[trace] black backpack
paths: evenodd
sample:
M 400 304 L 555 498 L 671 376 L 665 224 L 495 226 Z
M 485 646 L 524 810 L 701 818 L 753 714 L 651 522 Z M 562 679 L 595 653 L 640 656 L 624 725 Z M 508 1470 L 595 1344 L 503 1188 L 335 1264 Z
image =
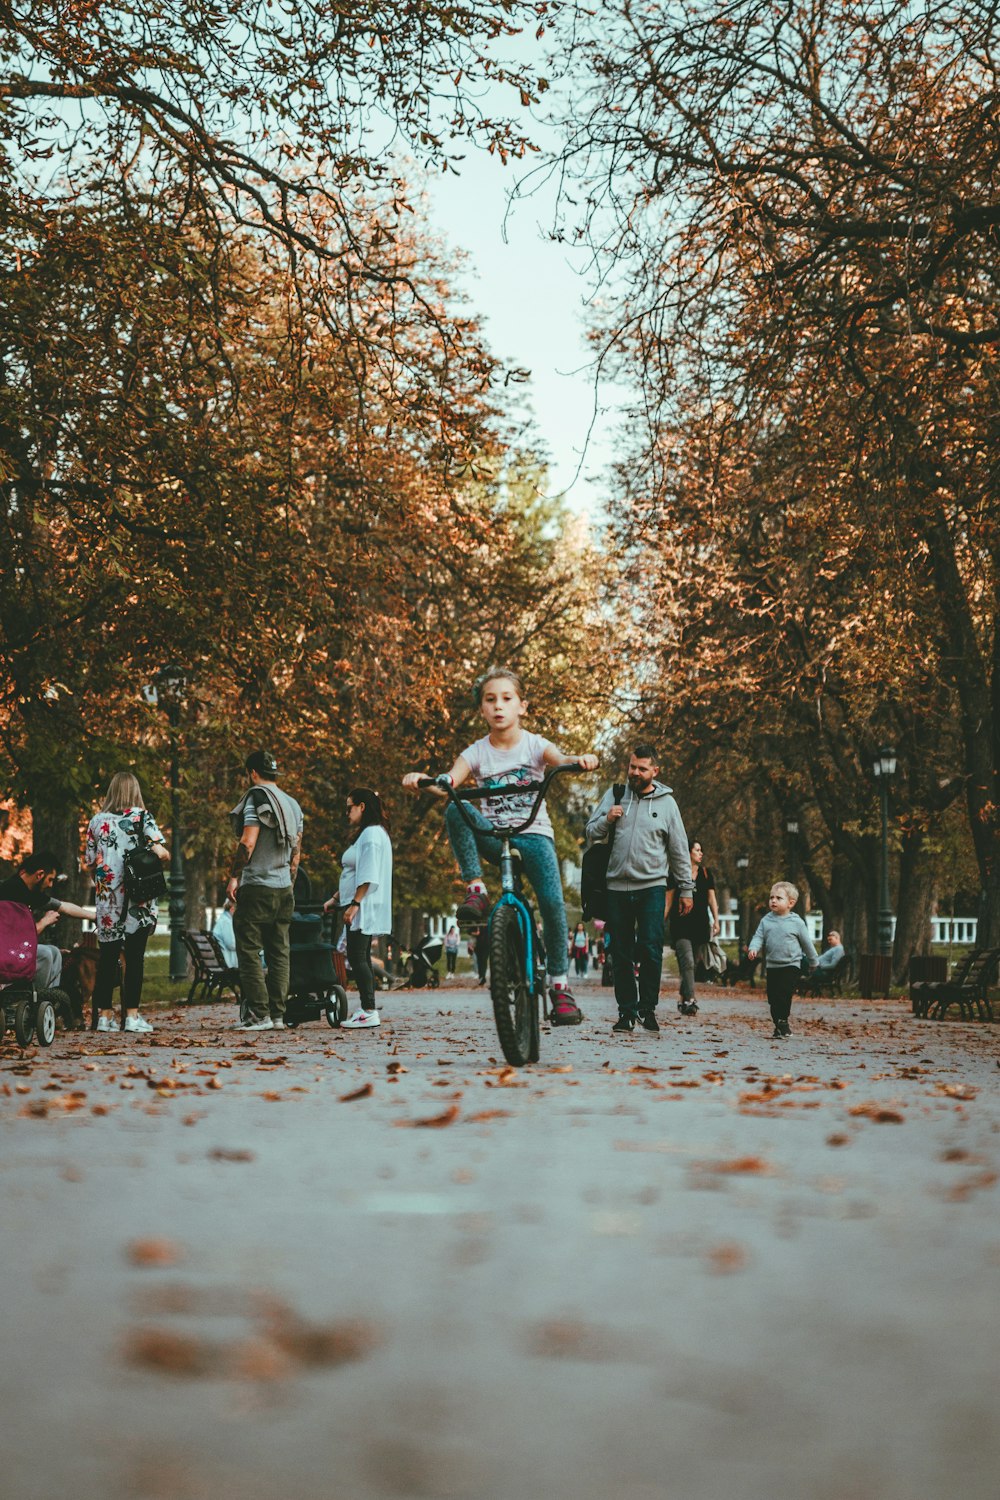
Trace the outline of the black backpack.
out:
M 584 852 L 581 864 L 581 897 L 582 915 L 585 920 L 606 920 L 608 912 L 607 895 L 607 871 L 617 824 L 611 826 L 607 839 L 601 842 L 591 844 Z M 620 803 L 625 791 L 625 784 L 615 784 L 613 788 L 613 806 Z
M 136 830 L 139 841 L 137 847 L 124 856 L 124 881 L 126 897 L 130 905 L 138 905 L 147 903 L 166 893 L 166 883 L 161 860 L 154 851 L 145 830 L 146 815 L 143 810 Z

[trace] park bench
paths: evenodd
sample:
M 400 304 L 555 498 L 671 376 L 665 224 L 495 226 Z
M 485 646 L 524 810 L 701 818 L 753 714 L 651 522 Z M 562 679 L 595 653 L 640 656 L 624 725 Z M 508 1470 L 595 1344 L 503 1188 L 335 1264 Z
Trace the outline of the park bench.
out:
M 189 930 L 183 933 L 184 943 L 193 966 L 193 980 L 187 996 L 187 1004 L 206 1003 L 222 998 L 223 992 L 228 988 L 238 1000 L 240 993 L 238 969 L 227 964 L 216 938 L 210 932 Z
M 994 978 L 1000 958 L 1000 949 L 973 950 L 962 962 L 951 979 L 937 982 L 918 982 L 911 985 L 911 1006 L 915 1016 L 939 1020 L 943 1019 L 952 1005 L 956 1005 L 963 1019 L 970 1020 L 977 1019 L 993 1022 L 994 1016 L 989 994 L 989 987 Z
M 803 976 L 799 989 L 802 996 L 842 995 L 844 982 L 848 978 L 849 959 L 846 953 L 834 965 L 817 967 Z

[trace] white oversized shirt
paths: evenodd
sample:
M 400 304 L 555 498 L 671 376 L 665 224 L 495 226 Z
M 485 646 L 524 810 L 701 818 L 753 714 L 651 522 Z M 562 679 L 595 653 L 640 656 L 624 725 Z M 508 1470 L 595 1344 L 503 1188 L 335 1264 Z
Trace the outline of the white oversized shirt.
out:
M 353 901 L 358 887 L 367 883 L 369 888 L 361 901 L 360 910 L 352 925 L 352 930 L 374 936 L 392 933 L 392 848 L 390 838 L 383 827 L 372 825 L 363 830 L 358 839 L 348 847 L 343 856 L 338 895 L 341 906 Z

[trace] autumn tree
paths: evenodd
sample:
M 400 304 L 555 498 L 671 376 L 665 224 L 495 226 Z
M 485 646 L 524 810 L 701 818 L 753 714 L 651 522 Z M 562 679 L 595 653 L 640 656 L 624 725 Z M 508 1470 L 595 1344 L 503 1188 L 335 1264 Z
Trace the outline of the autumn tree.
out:
M 573 120 L 566 162 L 585 186 L 583 217 L 567 201 L 564 231 L 589 236 L 605 270 L 607 317 L 598 333 L 608 362 L 636 380 L 650 466 L 694 420 L 710 420 L 741 466 L 768 478 L 726 493 L 750 525 L 785 527 L 784 598 L 800 623 L 813 607 L 801 589 L 816 582 L 796 566 L 789 500 L 827 524 L 818 567 L 844 586 L 840 625 L 862 618 L 869 639 L 874 723 L 933 701 L 931 723 L 956 724 L 961 742 L 954 762 L 938 769 L 948 793 L 961 785 L 981 875 L 983 941 L 1000 938 L 1000 718 L 997 617 L 1000 540 L 995 478 L 998 282 L 994 81 L 997 17 L 989 4 L 870 8 L 845 0 L 816 0 L 783 8 L 699 0 L 664 9 L 625 2 L 606 14 L 586 53 L 591 105 Z M 931 672 L 897 671 L 896 644 L 906 641 Z M 707 586 L 727 595 L 724 549 L 708 547 L 715 564 Z M 699 525 L 724 538 L 726 517 L 706 499 Z M 744 578 L 740 605 L 758 606 L 754 590 Z M 807 769 L 810 737 L 793 764 L 796 773 Z

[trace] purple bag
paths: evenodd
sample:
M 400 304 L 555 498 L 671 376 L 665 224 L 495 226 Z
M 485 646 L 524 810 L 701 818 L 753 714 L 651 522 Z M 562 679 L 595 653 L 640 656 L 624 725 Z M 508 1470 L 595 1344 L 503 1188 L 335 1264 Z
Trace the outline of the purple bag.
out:
M 37 965 L 37 937 L 34 918 L 29 908 L 18 902 L 0 901 L 0 985 L 33 980 Z

